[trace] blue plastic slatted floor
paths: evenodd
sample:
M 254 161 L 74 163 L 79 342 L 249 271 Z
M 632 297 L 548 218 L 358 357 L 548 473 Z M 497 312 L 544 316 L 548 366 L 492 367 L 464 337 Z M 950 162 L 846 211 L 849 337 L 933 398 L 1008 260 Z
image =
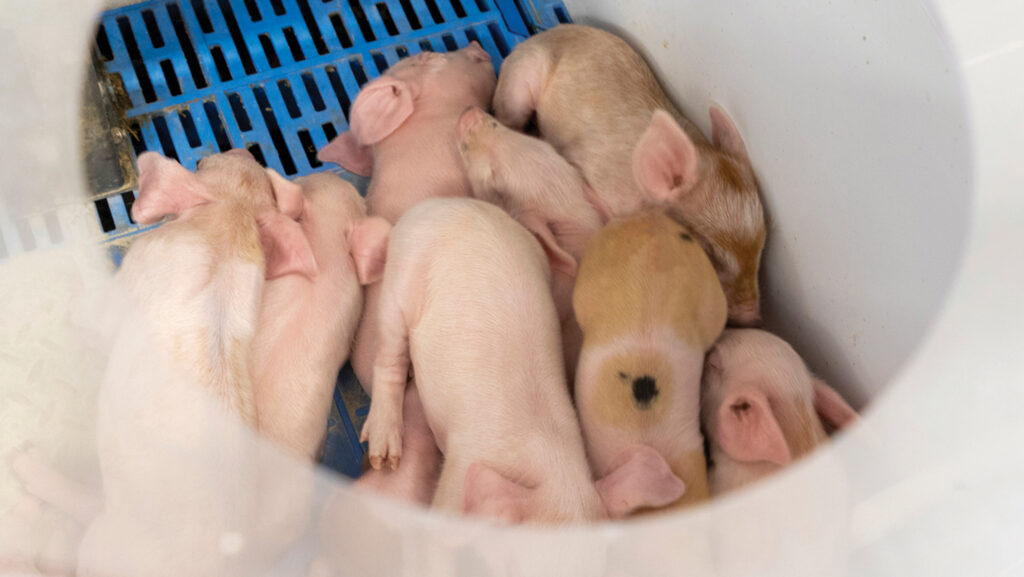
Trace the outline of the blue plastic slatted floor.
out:
M 327 169 L 316 160 L 316 152 L 347 127 L 348 110 L 361 86 L 402 58 L 421 51 L 453 51 L 476 39 L 490 54 L 497 68 L 515 45 L 532 33 L 570 20 L 565 7 L 557 0 L 153 0 L 103 13 L 96 38 L 96 56 L 111 79 L 119 78 L 131 103 L 126 115 L 135 152 L 158 151 L 193 170 L 202 157 L 232 148 L 247 147 L 261 163 L 291 177 Z M 324 461 L 328 466 L 354 477 L 360 473 L 363 452 L 357 436 L 369 403 L 348 367 L 339 375 Z M 129 217 L 134 192 L 123 192 L 95 200 L 97 215 L 111 242 L 142 231 Z M 121 248 L 117 244 L 111 254 L 118 261 Z

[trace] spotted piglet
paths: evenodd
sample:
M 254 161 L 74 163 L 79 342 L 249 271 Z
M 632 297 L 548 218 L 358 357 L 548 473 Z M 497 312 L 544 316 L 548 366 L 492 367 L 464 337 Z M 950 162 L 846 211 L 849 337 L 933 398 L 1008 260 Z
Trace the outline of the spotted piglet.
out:
M 855 412 L 834 390 L 812 376 L 799 356 L 788 343 L 768 332 L 752 329 L 730 329 L 725 331 L 707 358 L 703 381 L 702 416 L 709 439 L 713 466 L 711 473 L 712 494 L 720 494 L 737 489 L 777 471 L 808 453 L 828 439 L 822 421 L 834 428 L 843 428 L 858 418 Z
M 673 505 L 682 506 L 702 501 L 709 496 L 700 422 L 700 383 L 704 357 L 726 323 L 726 300 L 709 259 L 686 228 L 659 211 L 646 211 L 610 223 L 593 239 L 584 256 L 574 292 L 574 308 L 584 336 L 575 385 L 577 406 L 592 467 L 598 476 L 604 476 L 622 455 L 639 447 L 651 447 L 667 461 L 674 474 L 686 484 L 685 494 Z

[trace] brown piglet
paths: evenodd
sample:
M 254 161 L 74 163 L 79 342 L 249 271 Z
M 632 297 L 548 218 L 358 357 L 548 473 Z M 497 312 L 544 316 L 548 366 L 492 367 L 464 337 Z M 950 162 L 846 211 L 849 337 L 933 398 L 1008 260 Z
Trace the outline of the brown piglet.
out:
M 651 447 L 667 461 L 674 474 L 685 483 L 685 491 L 675 507 L 700 502 L 709 496 L 700 422 L 700 385 L 704 356 L 726 324 L 726 301 L 709 259 L 686 227 L 658 211 L 645 211 L 610 223 L 592 240 L 582 260 L 572 302 L 584 336 L 575 385 L 576 400 L 590 461 L 596 475 L 602 478 L 621 456 L 639 447 Z

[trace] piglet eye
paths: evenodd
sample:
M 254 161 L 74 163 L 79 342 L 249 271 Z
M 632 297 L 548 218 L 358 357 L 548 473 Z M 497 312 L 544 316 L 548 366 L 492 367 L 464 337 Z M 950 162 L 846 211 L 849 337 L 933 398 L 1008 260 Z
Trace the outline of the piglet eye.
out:
M 748 401 L 744 400 L 739 402 L 732 405 L 731 409 L 736 415 L 740 415 L 746 412 L 751 409 L 751 405 Z

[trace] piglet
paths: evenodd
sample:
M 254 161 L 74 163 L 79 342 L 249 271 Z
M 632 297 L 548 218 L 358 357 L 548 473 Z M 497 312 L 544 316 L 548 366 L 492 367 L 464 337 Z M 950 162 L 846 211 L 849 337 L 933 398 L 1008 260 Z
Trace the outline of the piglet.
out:
M 789 344 L 771 333 L 754 329 L 730 329 L 725 331 L 707 357 L 703 381 L 702 417 L 710 442 L 712 494 L 721 494 L 744 486 L 769 475 L 808 453 L 828 439 L 820 419 L 833 427 L 841 428 L 857 420 L 856 412 L 831 388 L 811 375 L 802 360 Z
M 427 198 L 469 196 L 470 189 L 455 142 L 455 125 L 460 114 L 469 106 L 489 107 L 496 83 L 494 67 L 488 54 L 476 41 L 466 47 L 446 54 L 425 52 L 401 60 L 380 77 L 365 85 L 358 94 L 351 108 L 350 129 L 331 142 L 318 155 L 319 160 L 336 163 L 357 174 L 372 175 L 367 196 L 369 214 L 381 217 L 394 224 L 407 209 Z M 422 458 L 424 462 L 382 479 L 381 473 L 369 472 L 360 482 L 382 492 L 414 501 L 425 492 L 417 489 L 435 483 L 440 455 L 432 444 L 418 440 L 411 443 L 418 449 L 409 458 Z M 372 396 L 379 283 L 367 287 L 363 314 L 353 346 L 351 362 L 357 378 Z M 423 418 L 417 417 L 410 421 L 406 438 L 430 436 Z M 412 400 L 410 410 L 419 413 L 423 410 Z
M 243 544 L 245 532 L 260 524 L 251 517 L 258 493 L 248 428 L 258 426 L 251 371 L 251 345 L 261 302 L 264 279 L 293 274 L 315 277 L 318 267 L 298 221 L 304 199 L 278 175 L 261 167 L 244 149 L 202 159 L 195 174 L 154 152 L 139 156 L 139 194 L 131 210 L 135 221 L 145 226 L 170 215 L 173 219 L 136 239 L 117 273 L 110 295 L 128 315 L 119 323 L 98 400 L 98 451 L 103 484 L 103 511 L 89 525 L 79 549 L 78 575 L 244 575 L 241 565 L 257 560 L 259 547 L 252 547 L 244 557 L 226 557 L 218 544 L 222 535 L 234 533 Z
M 644 447 L 624 456 L 596 486 L 592 479 L 562 368 L 558 321 L 550 291 L 550 271 L 547 258 L 533 236 L 498 207 L 473 199 L 435 199 L 423 202 L 406 213 L 391 233 L 379 312 L 379 347 L 374 369 L 374 398 L 363 432 L 373 466 L 398 466 L 402 451 L 403 399 L 410 360 L 415 367 L 417 385 L 428 423 L 445 458 L 433 505 L 442 510 L 494 517 L 513 522 L 562 523 L 620 516 L 635 508 L 674 500 L 682 491 L 682 484 L 669 474 L 661 457 Z
M 641 190 L 653 191 L 658 202 L 672 208 L 706 250 L 716 268 L 728 299 L 730 321 L 744 326 L 759 321 L 758 269 L 765 238 L 764 216 L 751 163 L 737 128 L 722 110 L 710 108 L 712 134 L 711 143 L 671 103 L 643 58 L 621 39 L 605 31 L 578 25 L 561 25 L 532 37 L 517 46 L 504 63 L 494 98 L 495 118 L 514 129 L 523 129 L 534 115 L 539 133 L 581 173 L 611 217 L 633 213 L 648 202 Z
M 596 199 L 578 171 L 546 142 L 514 131 L 502 125 L 477 106 L 465 111 L 459 120 L 456 131 L 460 151 L 469 179 L 474 197 L 499 205 L 536 236 L 546 250 L 552 269 L 552 291 L 562 327 L 564 353 L 569 380 L 573 380 L 582 338 L 572 312 L 572 294 L 578 263 L 588 242 L 603 224 L 601 212 L 595 208 Z
M 596 475 L 607 476 L 623 454 L 643 445 L 659 453 L 687 487 L 676 507 L 700 502 L 709 496 L 700 422 L 700 383 L 704 356 L 726 324 L 726 301 L 711 263 L 688 229 L 659 211 L 646 211 L 611 222 L 592 240 L 582 261 L 572 303 L 584 336 L 575 385 L 575 396 L 589 458 Z
M 322 445 L 333 392 L 339 371 L 347 360 L 356 328 L 362 312 L 363 292 L 361 285 L 378 281 L 383 271 L 389 223 L 377 217 L 367 217 L 365 202 L 352 185 L 332 173 L 318 173 L 289 182 L 282 179 L 276 183 L 280 189 L 289 189 L 289 197 L 303 199 L 303 208 L 298 220 L 319 268 L 315 275 L 291 274 L 267 281 L 252 349 L 255 396 L 260 432 L 303 457 L 313 458 Z

